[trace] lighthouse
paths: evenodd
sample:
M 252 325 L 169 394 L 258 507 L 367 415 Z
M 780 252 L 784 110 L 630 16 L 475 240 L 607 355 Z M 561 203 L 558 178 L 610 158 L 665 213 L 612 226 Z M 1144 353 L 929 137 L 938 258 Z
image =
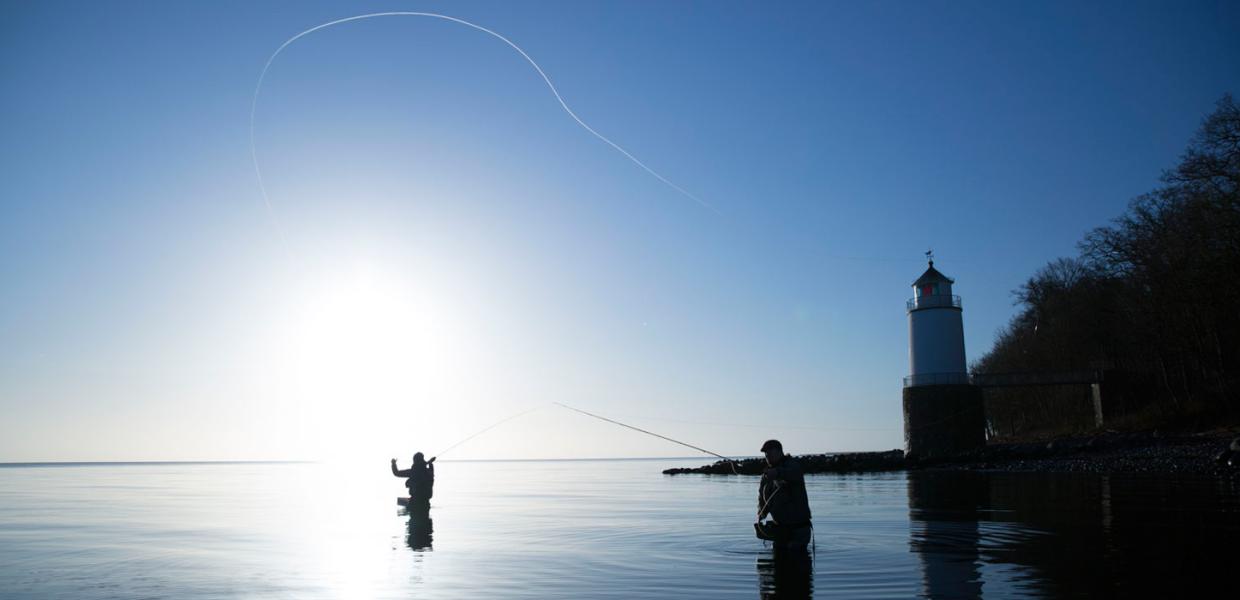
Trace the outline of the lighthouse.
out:
M 926 271 L 912 283 L 914 296 L 905 303 L 909 326 L 909 352 L 910 374 L 905 378 L 903 396 L 906 455 L 914 458 L 927 459 L 964 452 L 985 445 L 984 411 L 981 390 L 970 383 L 965 355 L 961 298 L 953 293 L 954 280 L 938 271 L 931 257 Z

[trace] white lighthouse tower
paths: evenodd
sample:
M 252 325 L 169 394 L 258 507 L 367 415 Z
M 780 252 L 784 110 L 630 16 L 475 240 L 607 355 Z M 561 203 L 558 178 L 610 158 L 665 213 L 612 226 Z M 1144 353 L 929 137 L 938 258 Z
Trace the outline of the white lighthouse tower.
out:
M 914 295 L 906 304 L 909 326 L 909 358 L 911 374 L 904 380 L 903 400 L 906 455 L 918 459 L 934 459 L 972 450 L 985 444 L 985 418 L 982 391 L 970 383 L 965 356 L 961 299 L 952 293 L 953 280 L 936 270 L 931 257 L 927 270 L 913 283 Z
M 906 304 L 909 324 L 909 350 L 910 374 L 905 386 L 955 384 L 967 384 L 968 380 L 964 343 L 961 298 L 952 293 L 953 280 L 936 270 L 931 257 L 928 269 L 913 283 L 914 295 Z

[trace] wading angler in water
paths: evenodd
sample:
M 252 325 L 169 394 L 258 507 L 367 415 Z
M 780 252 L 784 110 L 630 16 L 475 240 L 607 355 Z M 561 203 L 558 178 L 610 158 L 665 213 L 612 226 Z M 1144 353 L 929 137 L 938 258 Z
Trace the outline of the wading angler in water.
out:
M 761 448 L 768 466 L 763 475 L 759 484 L 757 522 L 754 527 L 759 538 L 772 541 L 776 551 L 805 551 L 811 540 L 812 532 L 811 515 L 802 467 L 796 459 L 789 455 L 784 454 L 781 442 L 772 439 L 765 442 Z M 762 522 L 769 514 L 771 521 Z
M 434 470 L 433 463 L 437 457 L 432 457 L 429 461 L 425 461 L 422 452 L 413 454 L 413 464 L 410 469 L 402 470 L 397 469 L 397 462 L 395 458 L 391 459 L 391 471 L 394 476 L 407 478 L 406 483 L 410 495 L 408 504 L 410 509 L 419 508 L 429 511 L 429 502 L 433 494 L 434 476 Z

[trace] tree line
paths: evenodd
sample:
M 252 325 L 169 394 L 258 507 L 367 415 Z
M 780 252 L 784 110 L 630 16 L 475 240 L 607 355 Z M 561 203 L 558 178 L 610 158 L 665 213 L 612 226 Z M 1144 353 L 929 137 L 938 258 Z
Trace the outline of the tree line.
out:
M 1108 427 L 1152 427 L 1193 424 L 1200 426 L 1240 416 L 1240 217 L 1240 108 L 1229 94 L 1223 97 L 1191 140 L 1178 165 L 1163 174 L 1160 187 L 1133 200 L 1124 214 L 1107 226 L 1094 229 L 1079 242 L 1077 257 L 1054 259 L 1013 292 L 1019 312 L 997 334 L 994 347 L 971 366 L 974 374 L 1101 370 Z M 987 389 L 986 408 L 990 436 L 997 438 L 1086 430 L 1093 427 L 1093 403 L 1084 386 Z

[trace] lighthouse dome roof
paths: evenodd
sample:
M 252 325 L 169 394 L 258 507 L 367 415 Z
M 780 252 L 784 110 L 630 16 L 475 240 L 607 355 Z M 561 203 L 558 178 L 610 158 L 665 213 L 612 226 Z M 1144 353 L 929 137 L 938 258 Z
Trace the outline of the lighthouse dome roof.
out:
M 930 261 L 928 269 L 912 284 L 915 288 L 927 284 L 932 283 L 945 282 L 951 284 L 954 280 L 946 276 L 933 267 L 933 261 Z

